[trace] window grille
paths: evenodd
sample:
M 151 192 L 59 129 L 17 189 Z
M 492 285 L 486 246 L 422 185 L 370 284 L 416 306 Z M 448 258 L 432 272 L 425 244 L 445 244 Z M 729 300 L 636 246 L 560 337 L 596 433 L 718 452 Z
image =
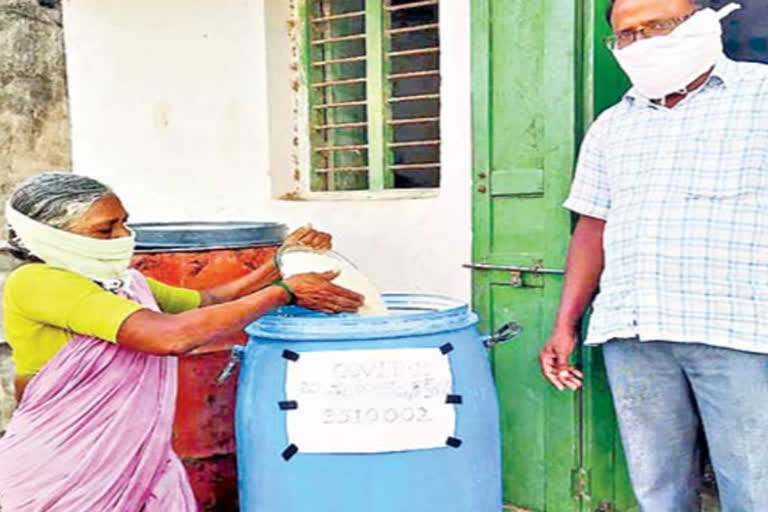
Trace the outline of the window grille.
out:
M 306 72 L 308 77 L 312 191 L 332 191 L 437 188 L 440 182 L 440 64 L 438 0 L 306 0 Z

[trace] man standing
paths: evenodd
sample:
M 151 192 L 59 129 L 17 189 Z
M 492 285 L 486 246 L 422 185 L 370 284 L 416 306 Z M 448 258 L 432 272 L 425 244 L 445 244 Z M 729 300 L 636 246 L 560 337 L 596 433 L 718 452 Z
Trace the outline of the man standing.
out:
M 573 186 L 565 206 L 580 215 L 569 250 L 563 296 L 552 334 L 539 359 L 544 374 L 559 390 L 580 388 L 582 374 L 568 363 L 577 340 L 577 324 L 599 284 L 586 344 L 602 346 L 636 498 L 644 512 L 686 512 L 696 510 L 698 483 L 697 433 L 703 425 L 717 478 L 723 511 L 765 512 L 768 508 L 768 324 L 768 66 L 734 62 L 723 56 L 720 19 L 739 7 L 731 5 L 718 13 L 691 0 L 613 0 L 608 16 L 615 34 L 606 41 L 634 86 L 623 99 L 597 119 L 584 140 Z

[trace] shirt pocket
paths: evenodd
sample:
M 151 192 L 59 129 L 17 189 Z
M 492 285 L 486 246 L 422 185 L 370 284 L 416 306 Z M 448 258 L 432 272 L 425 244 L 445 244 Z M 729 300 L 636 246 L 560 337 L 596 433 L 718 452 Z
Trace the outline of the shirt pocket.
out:
M 690 169 L 680 168 L 677 177 L 672 180 L 677 185 L 676 189 L 688 199 L 726 199 L 755 193 L 766 188 L 766 173 L 768 161 L 768 138 L 765 130 L 723 129 L 710 128 L 692 134 L 689 141 L 684 144 L 683 152 L 689 155 Z

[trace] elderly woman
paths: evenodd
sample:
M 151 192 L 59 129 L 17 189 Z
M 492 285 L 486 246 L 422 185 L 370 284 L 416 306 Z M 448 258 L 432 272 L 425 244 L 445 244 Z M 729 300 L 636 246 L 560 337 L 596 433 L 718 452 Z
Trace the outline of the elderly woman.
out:
M 164 285 L 128 268 L 134 245 L 134 234 L 126 227 L 127 215 L 118 197 L 108 188 L 90 178 L 61 173 L 45 173 L 20 184 L 6 205 L 10 251 L 27 262 L 8 277 L 3 298 L 6 337 L 14 352 L 21 402 L 0 444 L 0 501 L 5 512 L 87 512 L 194 512 L 194 500 L 183 468 L 170 446 L 176 394 L 177 356 L 245 326 L 266 313 L 289 302 L 326 312 L 354 312 L 361 306 L 362 296 L 331 284 L 334 274 L 306 274 L 279 281 L 279 273 L 272 262 L 242 278 L 221 287 L 199 292 Z M 329 248 L 330 236 L 305 228 L 288 237 L 290 242 Z

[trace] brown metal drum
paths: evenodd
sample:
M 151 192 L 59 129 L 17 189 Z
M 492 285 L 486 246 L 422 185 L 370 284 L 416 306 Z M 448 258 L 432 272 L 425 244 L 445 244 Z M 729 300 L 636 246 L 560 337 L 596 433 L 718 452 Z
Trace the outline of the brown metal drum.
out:
M 218 375 L 228 362 L 231 348 L 236 344 L 244 344 L 247 340 L 246 334 L 242 334 L 215 342 L 179 358 L 178 391 L 173 436 L 173 447 L 185 466 L 201 512 L 234 512 L 238 510 L 238 501 L 234 430 L 234 411 L 237 374 L 230 377 L 222 386 L 217 383 Z M 218 249 L 195 252 L 169 252 L 137 253 L 131 265 L 147 276 L 171 285 L 194 289 L 204 289 L 228 282 L 246 274 L 272 259 L 279 245 L 275 243 L 271 245 L 239 249 Z

